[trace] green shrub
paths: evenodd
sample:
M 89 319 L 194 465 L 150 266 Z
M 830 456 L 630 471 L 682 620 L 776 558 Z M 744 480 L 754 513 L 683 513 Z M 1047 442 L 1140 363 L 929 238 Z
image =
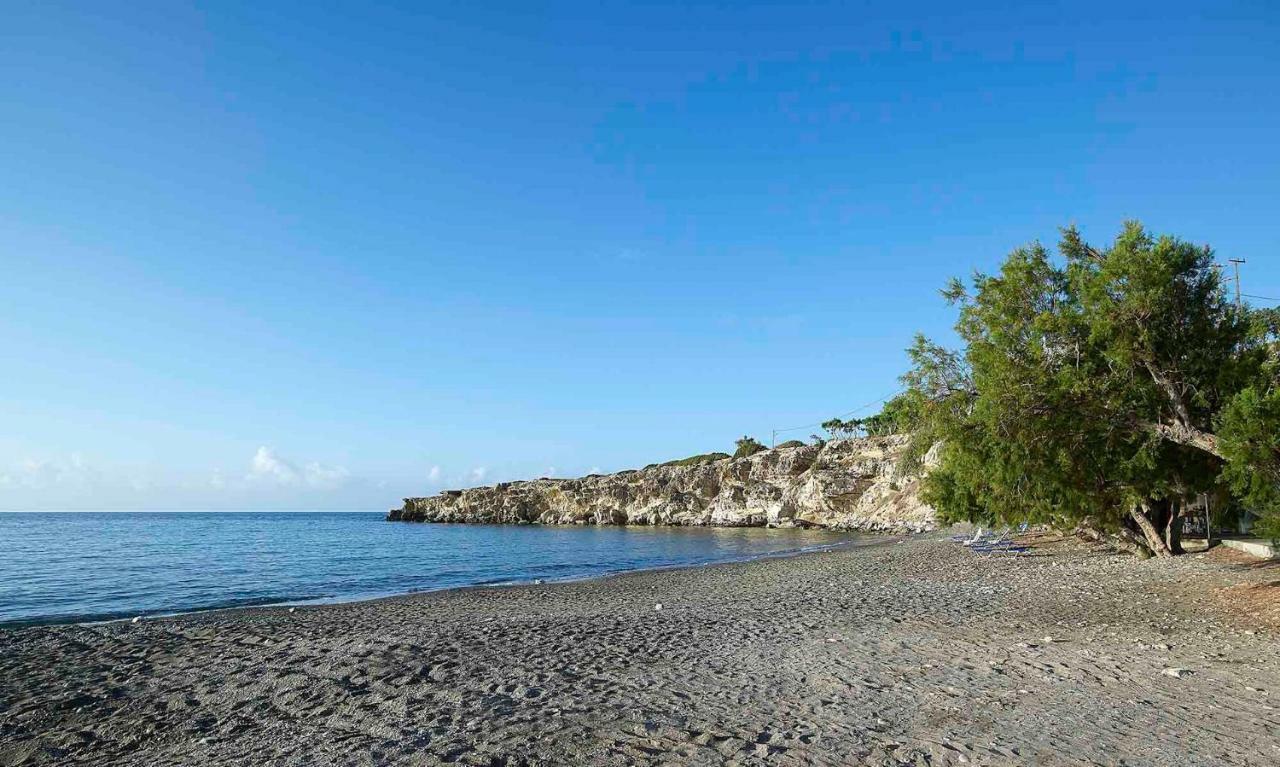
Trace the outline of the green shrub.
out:
M 686 458 L 669 461 L 658 465 L 665 466 L 688 466 L 699 465 L 712 462 L 723 459 L 730 458 L 729 454 L 721 452 L 711 452 L 713 453 L 695 455 Z
M 745 436 L 736 441 L 736 450 L 732 457 L 737 458 L 747 457 L 754 454 L 767 449 L 765 446 L 750 436 Z

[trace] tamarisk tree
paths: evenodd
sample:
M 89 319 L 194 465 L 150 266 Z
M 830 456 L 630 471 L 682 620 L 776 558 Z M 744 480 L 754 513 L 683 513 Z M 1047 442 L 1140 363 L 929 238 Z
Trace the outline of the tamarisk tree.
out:
M 1210 249 L 1167 236 L 1152 237 L 1137 223 L 1128 223 L 1110 247 L 1100 251 L 1086 244 L 1075 229 L 1064 229 L 1056 258 L 1038 243 L 1013 251 L 995 274 L 976 274 L 969 286 L 955 279 L 942 294 L 960 310 L 956 328 L 964 348 L 952 351 L 919 336 L 909 351 L 913 367 L 902 379 L 920 412 L 915 442 L 917 453 L 940 441 L 939 463 L 926 480 L 925 497 L 948 520 L 1035 521 L 1111 534 L 1128 547 L 1163 557 L 1180 551 L 1181 516 L 1198 495 L 1223 485 L 1266 515 L 1280 510 L 1280 410 L 1274 313 L 1238 309 L 1226 298 Z
M 821 427 L 833 438 L 845 438 L 863 436 L 873 437 L 910 432 L 919 420 L 922 405 L 919 397 L 915 392 L 908 390 L 894 396 L 884 403 L 881 411 L 873 415 L 862 418 L 843 420 L 837 417 L 822 423 Z

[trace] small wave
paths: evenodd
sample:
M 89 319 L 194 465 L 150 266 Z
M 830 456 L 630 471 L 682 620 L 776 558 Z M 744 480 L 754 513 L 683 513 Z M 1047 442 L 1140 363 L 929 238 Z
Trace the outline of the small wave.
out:
M 0 621 L 0 629 L 6 629 L 65 624 L 102 624 L 140 617 L 152 619 L 228 609 L 237 609 L 307 603 L 332 599 L 334 595 L 310 594 L 235 598 L 213 602 L 174 606 L 151 610 L 131 611 L 120 610 L 114 611 L 65 613 L 37 616 Z

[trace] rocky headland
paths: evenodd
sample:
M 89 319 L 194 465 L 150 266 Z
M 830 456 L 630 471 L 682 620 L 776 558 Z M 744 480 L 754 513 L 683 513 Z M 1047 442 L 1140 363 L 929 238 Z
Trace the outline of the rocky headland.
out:
M 570 479 L 547 478 L 444 492 L 432 497 L 405 498 L 403 508 L 392 510 L 387 518 L 394 521 L 547 524 L 801 527 L 914 533 L 936 527 L 935 512 L 918 498 L 922 470 L 903 461 L 907 440 L 903 435 L 832 440 L 823 444 L 778 447 L 739 458 L 688 459 L 628 471 Z

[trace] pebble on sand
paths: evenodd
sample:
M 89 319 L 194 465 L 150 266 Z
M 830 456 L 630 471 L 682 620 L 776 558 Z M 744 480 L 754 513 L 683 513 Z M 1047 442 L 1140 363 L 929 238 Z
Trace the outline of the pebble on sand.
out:
M 1163 675 L 1175 678 L 1180 678 L 1195 673 L 1191 670 L 1182 668 L 1165 668 L 1162 672 Z
M 135 616 L 131 621 L 131 623 L 136 624 L 140 622 L 141 620 L 141 616 Z
M 655 611 L 660 611 L 663 609 L 663 605 L 661 603 L 657 603 L 655 606 Z

